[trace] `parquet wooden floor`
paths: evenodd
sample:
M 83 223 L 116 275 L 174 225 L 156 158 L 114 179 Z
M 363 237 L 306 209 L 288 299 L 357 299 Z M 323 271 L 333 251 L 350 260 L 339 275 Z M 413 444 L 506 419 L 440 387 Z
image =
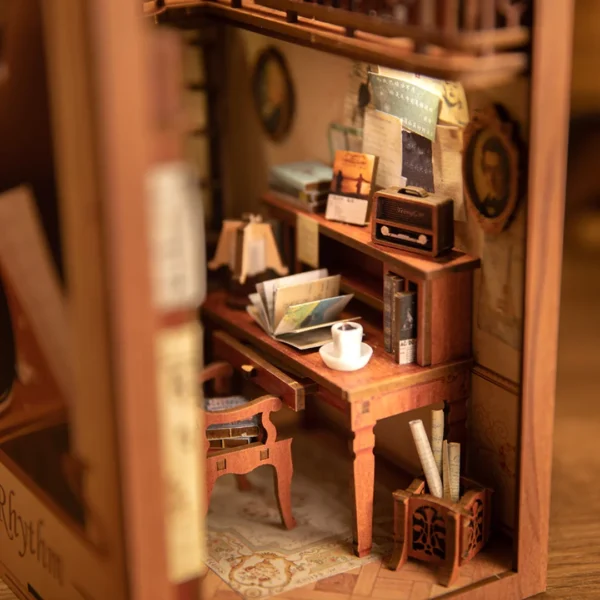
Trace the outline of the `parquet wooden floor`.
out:
M 437 585 L 435 569 L 415 561 L 409 561 L 400 571 L 392 571 L 380 562 L 371 563 L 357 569 L 318 581 L 273 597 L 279 600 L 367 600 L 422 600 L 439 596 L 453 589 L 457 589 L 510 569 L 510 552 L 507 546 L 493 548 L 463 567 L 458 581 L 451 589 Z M 240 600 L 240 596 L 210 570 L 204 575 L 202 591 L 202 600 Z

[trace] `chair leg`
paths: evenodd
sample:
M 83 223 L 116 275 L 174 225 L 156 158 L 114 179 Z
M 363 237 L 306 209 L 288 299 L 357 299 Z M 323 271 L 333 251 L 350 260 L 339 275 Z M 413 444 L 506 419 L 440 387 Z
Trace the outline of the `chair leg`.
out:
M 291 439 L 277 442 L 288 447 L 282 449 L 279 460 L 273 464 L 276 490 L 278 506 L 284 526 L 289 530 L 295 527 L 296 523 L 292 513 L 291 500 L 291 486 L 293 471 L 293 466 L 291 452 Z
M 244 492 L 250 491 L 254 488 L 251 483 L 248 479 L 246 475 L 236 475 L 236 481 L 238 490 Z

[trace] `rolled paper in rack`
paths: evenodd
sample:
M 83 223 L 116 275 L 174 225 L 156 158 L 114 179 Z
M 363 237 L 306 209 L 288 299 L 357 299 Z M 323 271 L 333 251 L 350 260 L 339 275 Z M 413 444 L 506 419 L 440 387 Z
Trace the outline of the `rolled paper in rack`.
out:
M 422 420 L 414 420 L 409 422 L 419 457 L 425 476 L 428 486 L 430 494 L 441 499 L 443 495 L 442 482 L 432 452 L 430 444 L 426 434 Z
M 447 440 L 443 440 L 442 454 L 443 458 L 443 495 L 444 499 L 449 500 L 451 499 L 451 481 L 450 462 L 449 457 L 448 444 Z
M 442 476 L 442 444 L 444 436 L 444 410 L 432 410 L 431 446 L 434 459 L 438 469 L 438 471 Z
M 449 450 L 450 472 L 450 484 L 451 500 L 454 502 L 458 502 L 460 495 L 460 443 L 448 443 Z

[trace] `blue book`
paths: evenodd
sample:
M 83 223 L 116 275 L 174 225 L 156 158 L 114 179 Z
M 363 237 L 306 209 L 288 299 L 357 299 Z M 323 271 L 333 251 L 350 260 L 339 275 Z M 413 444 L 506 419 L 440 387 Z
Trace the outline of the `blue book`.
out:
M 299 191 L 322 190 L 327 190 L 331 183 L 333 176 L 333 169 L 320 161 L 305 161 L 271 166 L 270 175 L 270 181 L 273 183 L 287 186 Z

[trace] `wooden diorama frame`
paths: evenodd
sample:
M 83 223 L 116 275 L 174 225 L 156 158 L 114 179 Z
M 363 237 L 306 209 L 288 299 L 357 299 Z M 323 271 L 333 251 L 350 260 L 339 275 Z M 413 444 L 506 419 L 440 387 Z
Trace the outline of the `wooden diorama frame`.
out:
M 171 600 L 200 597 L 199 579 L 177 584 L 169 579 L 165 523 L 166 501 L 161 472 L 162 460 L 157 418 L 158 407 L 153 350 L 157 325 L 151 299 L 146 210 L 145 174 L 152 162 L 180 157 L 180 129 L 166 127 L 158 117 L 148 77 L 152 54 L 144 39 L 140 6 L 134 2 L 112 1 L 43 0 L 45 35 L 73 343 L 75 350 L 75 401 L 70 423 L 77 460 L 87 467 L 84 494 L 105 534 L 100 548 L 6 456 L 0 452 L 0 482 L 8 499 L 2 504 L 17 521 L 43 524 L 45 538 L 61 561 L 60 577 L 53 577 L 34 555 L 22 555 L 18 544 L 6 543 L 0 528 L 0 573 L 20 598 L 105 599 Z M 189 28 L 206 18 L 261 32 L 267 35 L 342 55 L 462 82 L 478 89 L 526 73 L 531 80 L 530 121 L 526 191 L 528 205 L 520 430 L 518 456 L 518 526 L 515 532 L 516 557 L 513 571 L 453 592 L 448 596 L 482 600 L 529 597 L 545 589 L 548 543 L 552 437 L 561 269 L 571 46 L 572 0 L 534 0 L 530 50 L 509 51 L 527 40 L 527 31 L 507 12 L 508 29 L 460 35 L 451 16 L 437 27 L 427 27 L 427 10 L 413 23 L 391 31 L 389 21 L 377 19 L 365 23 L 363 16 L 345 12 L 325 15 L 326 7 L 311 3 L 263 1 L 259 4 L 222 0 L 144 1 L 142 10 L 156 21 L 177 22 Z M 437 57 L 418 51 L 427 42 L 447 48 Z M 316 15 L 322 19 L 309 26 L 304 18 Z M 407 47 L 391 37 L 409 38 Z

